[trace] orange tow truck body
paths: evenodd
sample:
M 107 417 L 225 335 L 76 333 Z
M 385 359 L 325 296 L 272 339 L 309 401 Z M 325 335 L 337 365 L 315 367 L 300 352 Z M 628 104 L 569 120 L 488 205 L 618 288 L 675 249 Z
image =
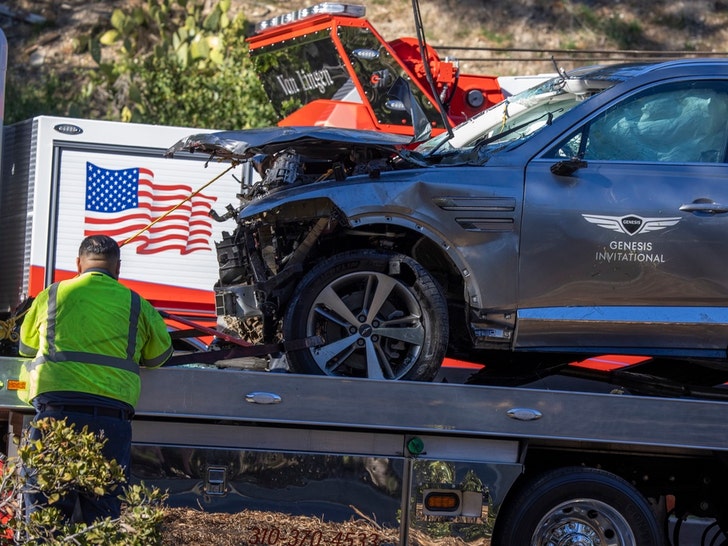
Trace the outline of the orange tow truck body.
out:
M 434 134 L 445 131 L 444 125 L 428 82 L 427 68 L 416 39 L 407 37 L 386 42 L 366 18 L 364 6 L 326 2 L 257 23 L 255 34 L 248 39 L 250 54 L 263 85 L 280 119 L 279 126 L 312 125 L 374 130 L 407 135 L 413 134 L 411 119 L 404 109 L 397 109 L 387 92 L 397 77 L 403 77 L 410 83 L 414 96 L 428 117 Z M 456 60 L 440 59 L 436 51 L 428 46 L 427 61 L 436 90 L 445 108 L 449 124 L 455 125 L 502 100 L 504 96 L 496 76 L 461 74 Z

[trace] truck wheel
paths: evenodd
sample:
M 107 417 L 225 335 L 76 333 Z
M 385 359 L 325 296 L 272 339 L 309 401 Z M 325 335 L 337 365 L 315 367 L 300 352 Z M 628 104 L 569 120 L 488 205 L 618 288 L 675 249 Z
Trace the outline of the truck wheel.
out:
M 493 546 L 568 544 L 614 546 L 662 546 L 666 544 L 662 530 L 647 500 L 630 484 L 621 478 L 608 472 L 596 469 L 575 467 L 560 469 L 546 473 L 521 489 L 497 518 Z
M 382 379 L 431 380 L 436 374 L 444 357 L 448 339 L 448 319 L 446 301 L 436 281 L 419 263 L 405 255 L 373 250 L 357 250 L 336 255 L 320 263 L 305 275 L 294 294 L 284 320 L 284 339 L 291 340 L 318 335 L 324 340 L 322 345 L 288 353 L 289 363 L 294 372 L 311 374 Z

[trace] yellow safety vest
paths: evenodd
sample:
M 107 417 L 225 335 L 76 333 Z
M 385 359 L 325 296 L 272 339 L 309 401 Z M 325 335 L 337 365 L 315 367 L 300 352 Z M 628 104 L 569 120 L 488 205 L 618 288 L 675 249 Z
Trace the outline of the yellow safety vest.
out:
M 21 355 L 36 358 L 24 366 L 20 378 L 26 389 L 19 391 L 20 400 L 29 402 L 38 395 L 46 392 L 69 391 L 104 396 L 136 406 L 141 390 L 139 366 L 154 367 L 161 366 L 172 353 L 171 340 L 165 323 L 151 304 L 107 274 L 93 269 L 73 279 L 53 284 L 37 296 L 21 325 L 19 350 Z

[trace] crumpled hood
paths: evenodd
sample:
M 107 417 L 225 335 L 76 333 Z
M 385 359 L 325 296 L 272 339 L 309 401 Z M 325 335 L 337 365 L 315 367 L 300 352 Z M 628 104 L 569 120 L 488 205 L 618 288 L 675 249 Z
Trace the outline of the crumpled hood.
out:
M 327 156 L 334 152 L 349 148 L 353 146 L 372 148 L 392 153 L 410 143 L 411 138 L 382 132 L 314 126 L 270 127 L 257 129 L 217 132 L 191 135 L 179 141 L 169 148 L 165 155 L 170 158 L 176 153 L 182 151 L 207 153 L 223 159 L 242 161 L 259 154 L 274 154 L 289 148 L 293 148 L 304 154 Z

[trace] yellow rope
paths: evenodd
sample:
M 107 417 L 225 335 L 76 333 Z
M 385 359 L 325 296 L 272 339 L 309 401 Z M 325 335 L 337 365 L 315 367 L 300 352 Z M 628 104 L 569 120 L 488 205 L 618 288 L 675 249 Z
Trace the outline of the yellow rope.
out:
M 15 329 L 17 321 L 21 318 L 27 313 L 28 309 L 19 314 L 11 317 L 6 320 L 0 320 L 0 340 L 8 340 L 12 342 L 16 342 L 19 340 L 19 336 Z
M 329 169 L 321 175 L 316 181 L 317 183 L 326 179 L 333 173 L 333 169 Z

